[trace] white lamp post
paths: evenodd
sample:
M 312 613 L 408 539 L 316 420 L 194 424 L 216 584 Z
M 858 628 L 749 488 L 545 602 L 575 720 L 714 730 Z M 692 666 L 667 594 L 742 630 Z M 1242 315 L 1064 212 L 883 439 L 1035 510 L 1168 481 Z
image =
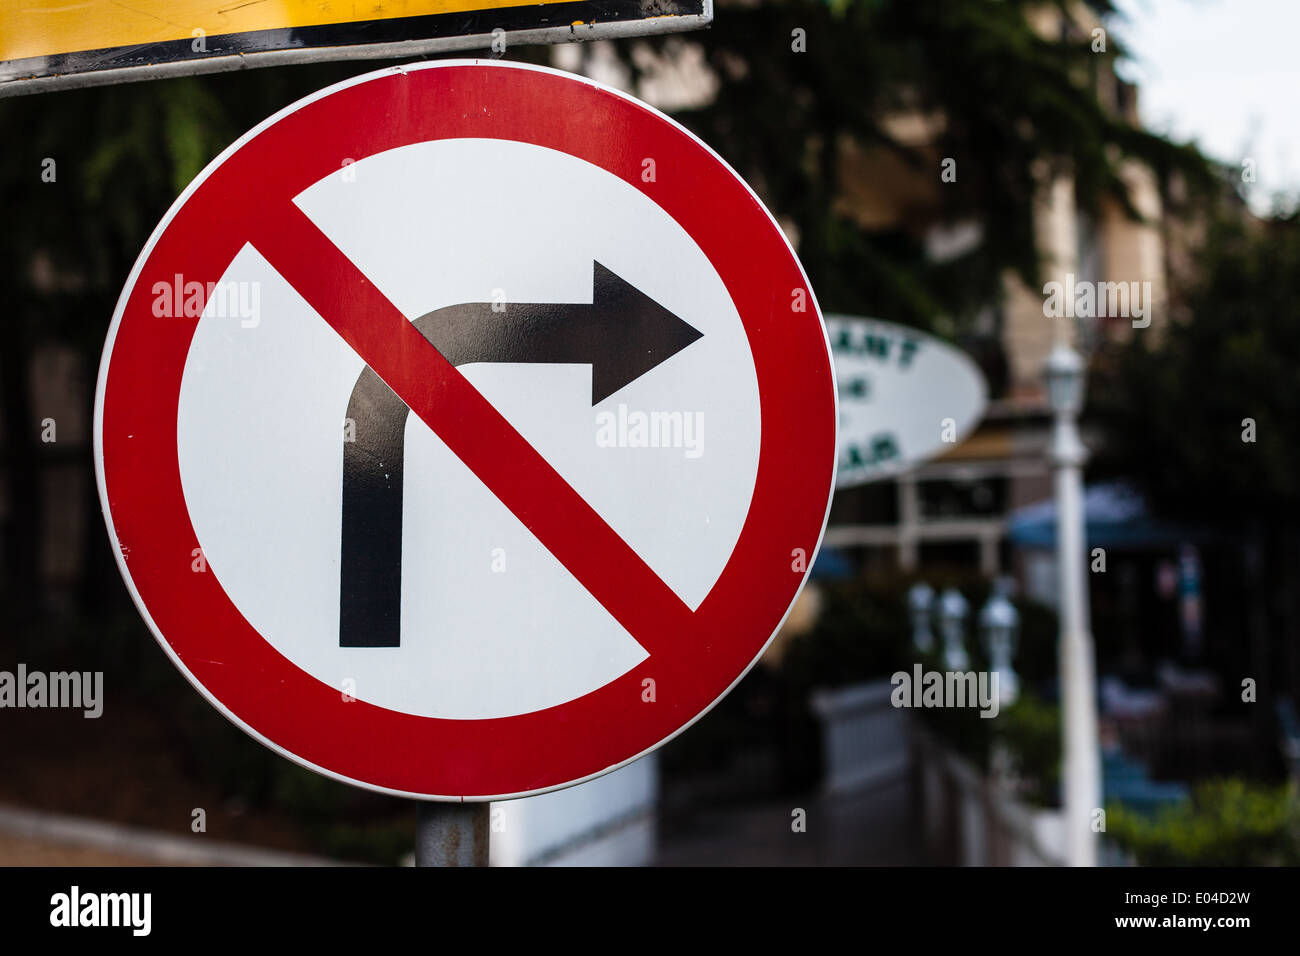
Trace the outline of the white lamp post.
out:
M 930 624 L 930 618 L 934 594 L 933 589 L 924 582 L 918 582 L 908 591 L 908 602 L 910 614 L 912 620 L 914 645 L 919 652 L 928 653 L 934 648 L 934 638 Z
M 965 621 L 968 609 L 968 603 L 961 593 L 954 588 L 947 588 L 940 597 L 940 627 L 943 639 L 943 659 L 947 670 L 957 672 L 966 671 L 969 665 L 969 660 L 964 644 Z
M 998 681 L 1000 706 L 1008 706 L 1017 700 L 1019 687 L 1018 676 L 1013 668 L 1012 657 L 1019 621 L 1019 615 L 1013 604 L 1000 590 L 996 588 L 980 612 L 979 623 L 989 654 L 992 670 L 998 674 Z
M 1066 835 L 1065 845 L 1066 863 L 1075 866 L 1096 866 L 1098 837 L 1092 826 L 1092 813 L 1100 807 L 1101 793 L 1095 696 L 1094 653 L 1089 620 L 1085 556 L 1082 469 L 1087 453 L 1078 433 L 1077 420 L 1083 404 L 1084 364 L 1079 355 L 1062 341 L 1057 343 L 1049 356 L 1046 373 L 1049 400 L 1055 416 L 1051 457 L 1056 470 L 1057 552 L 1060 581 L 1060 636 L 1059 657 L 1063 728 L 1063 762 L 1062 773 Z

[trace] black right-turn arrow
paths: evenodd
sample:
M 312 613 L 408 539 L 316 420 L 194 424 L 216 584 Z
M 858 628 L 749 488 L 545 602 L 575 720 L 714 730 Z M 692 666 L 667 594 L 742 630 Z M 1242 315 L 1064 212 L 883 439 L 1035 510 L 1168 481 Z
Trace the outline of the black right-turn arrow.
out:
M 421 333 L 454 367 L 482 362 L 507 363 L 591 364 L 593 407 L 699 339 L 703 334 L 598 262 L 594 262 L 592 303 L 468 303 L 429 312 L 413 323 Z M 402 518 L 404 435 L 409 407 L 367 366 L 354 385 L 347 412 L 355 430 L 355 440 L 344 442 L 339 642 L 341 647 L 391 647 L 400 645 Z

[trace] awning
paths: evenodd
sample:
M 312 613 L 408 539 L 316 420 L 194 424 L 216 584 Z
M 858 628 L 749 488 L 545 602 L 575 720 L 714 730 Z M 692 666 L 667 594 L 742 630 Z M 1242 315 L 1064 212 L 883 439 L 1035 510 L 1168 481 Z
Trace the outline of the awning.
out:
M 811 578 L 822 580 L 841 580 L 850 577 L 853 572 L 853 564 L 842 552 L 837 549 L 823 545 L 816 557 L 811 572 Z
M 1153 518 L 1142 495 L 1123 481 L 1113 481 L 1090 486 L 1085 489 L 1086 544 L 1090 547 L 1129 549 L 1166 549 L 1203 538 L 1203 533 L 1194 528 L 1174 524 Z M 1053 548 L 1056 543 L 1057 507 L 1053 498 L 1016 509 L 1008 518 L 1007 535 L 1013 543 L 1024 547 Z

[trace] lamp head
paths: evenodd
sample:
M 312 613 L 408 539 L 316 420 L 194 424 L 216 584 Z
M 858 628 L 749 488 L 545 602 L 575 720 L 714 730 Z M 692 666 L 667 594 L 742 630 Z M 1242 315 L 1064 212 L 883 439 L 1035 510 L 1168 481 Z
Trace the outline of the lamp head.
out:
M 1046 364 L 1046 377 L 1049 401 L 1053 411 L 1057 413 L 1076 414 L 1082 409 L 1084 394 L 1084 362 L 1077 352 L 1064 343 L 1058 343 L 1053 347 Z

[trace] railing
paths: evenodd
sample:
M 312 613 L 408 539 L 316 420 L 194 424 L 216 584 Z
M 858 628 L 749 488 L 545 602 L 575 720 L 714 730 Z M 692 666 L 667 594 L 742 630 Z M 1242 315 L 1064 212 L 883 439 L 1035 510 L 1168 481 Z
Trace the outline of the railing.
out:
M 929 857 L 933 863 L 969 866 L 1030 866 L 1061 865 L 1063 858 L 1063 819 L 1059 810 L 1028 806 L 952 751 L 907 714 L 891 705 L 892 684 L 885 680 L 814 692 L 810 705 L 823 724 L 824 788 L 829 795 L 847 795 L 910 779 L 912 819 L 893 823 L 918 827 Z M 1112 865 L 1128 862 L 1106 847 L 1101 862 Z
M 891 705 L 890 697 L 893 687 L 888 680 L 814 692 L 811 701 L 812 711 L 822 720 L 823 732 L 824 789 L 831 794 L 849 793 L 900 780 L 908 771 L 907 723 L 903 713 Z

